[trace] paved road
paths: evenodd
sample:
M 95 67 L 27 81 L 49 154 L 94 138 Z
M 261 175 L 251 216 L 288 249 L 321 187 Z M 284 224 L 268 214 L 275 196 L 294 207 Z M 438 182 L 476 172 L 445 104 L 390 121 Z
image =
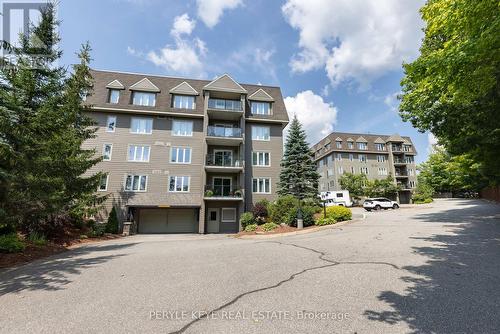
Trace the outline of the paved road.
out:
M 474 200 L 440 200 L 428 206 L 369 213 L 366 220 L 315 233 L 262 240 L 238 240 L 224 236 L 140 236 L 84 247 L 12 270 L 0 273 L 0 333 L 122 333 L 126 332 L 157 333 L 181 332 L 190 333 L 485 333 L 499 333 L 500 326 L 500 206 Z M 194 319 L 205 311 L 213 311 L 208 318 Z

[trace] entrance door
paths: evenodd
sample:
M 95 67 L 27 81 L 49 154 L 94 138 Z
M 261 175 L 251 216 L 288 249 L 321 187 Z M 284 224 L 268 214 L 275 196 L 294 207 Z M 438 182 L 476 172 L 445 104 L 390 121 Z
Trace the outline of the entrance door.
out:
M 219 209 L 208 209 L 208 216 L 207 223 L 208 221 L 207 232 L 210 233 L 218 233 L 219 231 Z
M 215 166 L 232 166 L 232 151 L 226 150 L 217 150 L 215 151 L 214 152 L 214 158 Z
M 217 196 L 229 196 L 231 191 L 231 178 L 229 177 L 214 177 L 213 179 L 213 183 L 214 195 Z

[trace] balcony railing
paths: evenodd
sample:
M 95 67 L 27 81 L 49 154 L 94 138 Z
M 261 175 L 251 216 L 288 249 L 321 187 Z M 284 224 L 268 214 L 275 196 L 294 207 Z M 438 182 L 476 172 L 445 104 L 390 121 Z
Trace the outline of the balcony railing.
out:
M 396 177 L 400 176 L 404 176 L 404 177 L 408 176 L 408 173 L 404 171 L 397 171 L 396 169 L 395 174 Z
M 242 132 L 240 128 L 231 128 L 219 126 L 208 126 L 207 133 L 208 136 L 218 137 L 229 138 L 241 138 L 242 136 Z
M 243 197 L 243 190 L 241 187 L 237 186 L 214 185 L 213 185 L 206 185 L 205 188 L 204 197 L 209 198 L 213 197 L 224 198 L 233 198 L 237 199 Z
M 225 167 L 243 167 L 243 160 L 241 159 L 237 159 L 236 157 L 232 156 L 223 156 L 215 154 L 208 154 L 206 157 L 206 165 L 208 166 Z
M 410 189 L 410 187 L 408 183 L 398 182 L 397 185 L 401 187 L 403 189 Z
M 216 99 L 209 99 L 208 104 L 208 108 L 213 109 L 232 111 L 242 111 L 242 104 L 240 100 L 236 100 Z
M 403 150 L 401 146 L 394 146 L 394 144 L 391 148 L 392 151 L 395 152 L 403 152 Z
M 399 164 L 407 164 L 408 162 L 404 159 L 396 159 L 398 158 L 394 159 L 394 163 Z

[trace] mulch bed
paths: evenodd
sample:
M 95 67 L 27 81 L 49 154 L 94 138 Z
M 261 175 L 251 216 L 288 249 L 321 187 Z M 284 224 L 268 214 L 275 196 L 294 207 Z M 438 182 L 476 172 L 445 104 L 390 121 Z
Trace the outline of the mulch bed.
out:
M 81 244 L 93 243 L 106 240 L 110 240 L 123 237 L 120 235 L 103 235 L 105 236 L 83 239 L 70 239 L 66 237 L 62 240 L 57 240 L 54 242 L 49 242 L 43 246 L 38 246 L 26 241 L 26 247 L 23 252 L 15 253 L 0 253 L 0 269 L 20 265 L 38 259 L 46 257 L 63 252 L 64 252 Z
M 275 234 L 293 232 L 298 231 L 297 227 L 293 227 L 286 225 L 279 225 L 276 229 L 269 231 L 263 231 L 261 226 L 258 226 L 256 231 L 248 232 L 242 231 L 237 234 L 237 236 L 250 235 L 264 235 Z M 315 225 L 311 225 L 313 226 L 304 227 L 303 230 L 304 230 L 316 227 Z

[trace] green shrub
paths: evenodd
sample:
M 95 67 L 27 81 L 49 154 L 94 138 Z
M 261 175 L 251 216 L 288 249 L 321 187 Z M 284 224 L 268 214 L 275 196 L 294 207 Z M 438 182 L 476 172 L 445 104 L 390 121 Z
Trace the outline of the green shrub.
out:
M 4 224 L 0 223 L 0 235 L 6 235 L 11 234 L 16 232 L 16 231 L 13 225 L 9 224 Z
M 416 204 L 426 204 L 434 202 L 432 198 L 426 198 L 424 199 L 417 199 L 415 200 L 414 198 L 413 203 Z
M 250 212 L 244 212 L 240 217 L 240 223 L 243 229 L 244 229 L 249 225 L 255 224 L 255 220 L 253 214 Z
M 92 226 L 92 228 L 88 234 L 87 232 L 87 236 L 92 237 L 98 237 L 103 236 L 106 231 L 106 223 L 94 223 Z
M 246 232 L 252 232 L 256 230 L 258 225 L 256 224 L 250 224 L 246 226 L 244 230 Z
M 315 225 L 319 226 L 330 225 L 335 224 L 337 221 L 331 217 L 329 217 L 323 218 L 323 217 L 319 219 L 315 222 Z
M 117 234 L 119 231 L 119 223 L 115 207 L 113 207 L 109 214 L 107 222 L 105 228 L 105 232 L 108 233 Z
M 331 206 L 326 209 L 328 218 L 331 218 L 338 222 L 352 219 L 352 213 L 350 209 L 343 206 Z
M 44 235 L 36 231 L 29 234 L 28 239 L 30 242 L 37 246 L 43 246 L 47 244 L 47 240 L 45 236 Z
M 266 223 L 262 225 L 262 229 L 267 232 L 270 231 L 271 231 L 277 228 L 279 226 L 275 223 L 271 222 L 267 223 Z
M 271 221 L 280 224 L 286 224 L 290 226 L 296 226 L 296 218 L 298 210 L 298 200 L 291 195 L 287 195 L 278 198 L 275 202 L 269 205 L 270 217 Z M 302 204 L 301 209 L 303 218 L 303 222 L 304 226 L 309 226 L 314 225 L 314 214 L 320 211 L 321 208 L 313 204 L 315 203 L 304 201 L 306 202 Z
M 269 201 L 265 200 L 261 200 L 254 205 L 252 209 L 253 216 L 254 216 L 257 223 L 260 224 L 265 223 L 269 215 L 268 212 Z
M 12 234 L 2 235 L 0 237 L 0 253 L 14 253 L 21 252 L 25 249 L 26 245 L 23 241 L 19 239 L 18 235 L 15 233 L 10 233 Z

